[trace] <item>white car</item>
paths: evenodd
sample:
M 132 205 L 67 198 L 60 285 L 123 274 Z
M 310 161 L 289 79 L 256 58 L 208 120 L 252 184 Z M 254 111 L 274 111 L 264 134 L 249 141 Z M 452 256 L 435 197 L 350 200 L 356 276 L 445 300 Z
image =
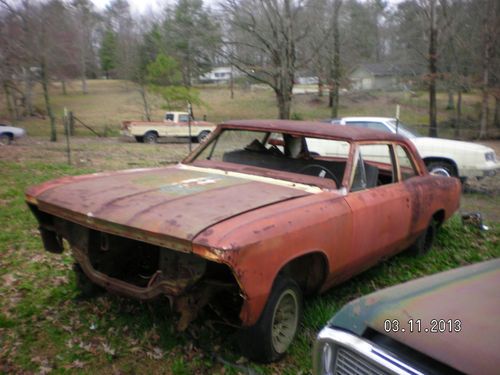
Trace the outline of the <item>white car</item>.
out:
M 2 123 L 0 123 L 0 145 L 8 145 L 15 139 L 23 137 L 26 135 L 26 131 L 22 128 L 15 127 Z
M 430 172 L 446 174 L 464 179 L 471 177 L 475 177 L 479 178 L 487 176 L 494 176 L 500 168 L 500 164 L 493 149 L 483 145 L 467 142 L 439 138 L 421 137 L 410 131 L 401 123 L 397 124 L 396 118 L 380 117 L 362 117 L 346 117 L 338 119 L 327 120 L 323 121 L 333 124 L 361 127 L 399 134 L 409 138 L 416 147 Z

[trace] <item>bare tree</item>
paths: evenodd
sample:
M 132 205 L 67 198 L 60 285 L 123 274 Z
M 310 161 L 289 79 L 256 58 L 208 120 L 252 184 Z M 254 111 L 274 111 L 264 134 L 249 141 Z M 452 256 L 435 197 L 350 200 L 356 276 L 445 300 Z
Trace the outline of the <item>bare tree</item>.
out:
M 339 102 L 339 94 L 341 74 L 340 47 L 340 41 L 339 20 L 340 8 L 342 5 L 342 0 L 334 0 L 333 3 L 332 31 L 333 31 L 333 52 L 330 73 L 330 83 L 329 104 L 331 108 L 331 114 L 332 118 L 336 118 L 338 116 Z
M 88 0 L 73 0 L 72 4 L 77 33 L 75 38 L 78 48 L 78 59 L 79 73 L 81 81 L 81 89 L 83 94 L 88 94 L 87 81 L 87 69 L 89 62 L 93 55 L 92 48 L 92 43 L 94 31 L 97 23 L 97 15 L 94 9 L 93 3 Z
M 491 73 L 492 70 L 495 52 L 495 45 L 499 36 L 500 24 L 499 26 L 500 18 L 498 12 L 499 5 L 497 0 L 479 1 L 483 7 L 482 28 L 482 89 L 481 120 L 480 125 L 479 138 L 485 138 L 487 134 L 489 115 L 489 109 L 488 105 L 489 97 Z
M 301 31 L 295 29 L 297 25 L 301 24 L 300 20 L 302 9 L 302 1 L 286 0 L 227 0 L 221 5 L 230 27 L 230 32 L 225 42 L 227 47 L 223 52 L 235 67 L 257 81 L 270 86 L 275 91 L 279 113 L 279 118 L 284 119 L 290 118 L 292 96 L 296 66 L 296 44 L 307 34 L 307 28 L 303 26 Z

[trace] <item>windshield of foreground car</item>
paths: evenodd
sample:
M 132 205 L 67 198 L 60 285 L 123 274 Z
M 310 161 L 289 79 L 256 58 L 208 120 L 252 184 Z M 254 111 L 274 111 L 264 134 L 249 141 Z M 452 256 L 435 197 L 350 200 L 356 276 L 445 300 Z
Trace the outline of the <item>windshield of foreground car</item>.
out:
M 280 132 L 248 131 L 233 129 L 224 129 L 221 133 L 202 149 L 191 163 L 201 166 L 209 166 L 208 161 L 217 163 L 217 168 L 221 168 L 221 162 L 255 167 L 292 174 L 298 174 L 326 180 L 331 179 L 339 188 L 343 177 L 350 148 L 349 143 L 344 141 L 315 138 Z M 251 173 L 259 174 L 258 169 L 252 168 Z M 223 168 L 231 169 L 231 165 L 222 165 Z M 250 170 L 245 167 L 245 174 Z M 281 174 L 278 178 L 285 178 Z M 294 180 L 289 174 L 290 180 Z
M 406 125 L 400 122 L 399 123 L 397 127 L 397 133 L 407 138 L 414 138 L 422 136 L 415 131 L 410 131 Z M 388 124 L 392 126 L 395 131 L 396 129 L 396 120 L 390 120 L 389 119 Z

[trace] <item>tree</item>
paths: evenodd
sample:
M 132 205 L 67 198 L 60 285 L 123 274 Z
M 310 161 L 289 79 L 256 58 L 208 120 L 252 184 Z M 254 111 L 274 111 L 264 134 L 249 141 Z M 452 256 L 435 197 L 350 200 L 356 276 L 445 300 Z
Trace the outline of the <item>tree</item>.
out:
M 117 45 L 115 32 L 111 29 L 106 30 L 102 39 L 101 46 L 99 51 L 99 55 L 102 69 L 105 75 L 108 80 L 114 71 L 117 65 Z
M 235 67 L 242 71 L 255 80 L 270 86 L 274 91 L 276 96 L 280 119 L 286 119 L 290 118 L 292 96 L 296 66 L 296 45 L 307 33 L 306 26 L 300 30 L 296 30 L 297 25 L 301 25 L 302 2 L 290 0 L 252 0 L 248 1 L 236 0 L 227 0 L 221 5 L 230 28 L 225 42 L 226 46 L 223 52 Z
M 165 17 L 164 25 L 166 46 L 169 54 L 177 60 L 181 68 L 183 81 L 184 86 L 189 87 L 193 79 L 198 77 L 209 69 L 212 64 L 211 57 L 214 51 L 220 45 L 220 32 L 218 24 L 213 21 L 214 17 L 209 8 L 203 7 L 203 0 L 178 0 L 170 16 Z
M 82 93 L 86 94 L 88 93 L 87 84 L 87 76 L 88 66 L 91 60 L 93 47 L 92 42 L 92 36 L 96 27 L 97 21 L 97 16 L 93 4 L 88 0 L 73 0 L 72 4 L 74 12 L 74 18 L 78 26 L 76 29 L 77 33 L 76 38 L 78 49 L 78 59 L 79 73 L 81 81 Z
M 182 86 L 182 73 L 177 63 L 173 58 L 163 54 L 159 54 L 155 60 L 147 66 L 148 75 L 147 77 L 151 90 L 162 96 L 169 108 L 178 107 L 184 107 L 187 103 L 196 104 L 202 104 L 197 91 L 184 86 Z
M 331 107 L 331 114 L 332 118 L 338 117 L 339 99 L 339 94 L 341 73 L 340 50 L 340 41 L 339 20 L 340 8 L 342 5 L 342 0 L 334 0 L 333 7 L 332 27 L 333 35 L 333 52 L 330 76 L 330 87 L 329 104 Z

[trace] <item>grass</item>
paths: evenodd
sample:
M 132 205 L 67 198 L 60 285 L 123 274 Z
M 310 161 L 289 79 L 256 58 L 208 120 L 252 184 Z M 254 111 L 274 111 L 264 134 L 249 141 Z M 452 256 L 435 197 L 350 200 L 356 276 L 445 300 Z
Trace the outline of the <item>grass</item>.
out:
M 203 316 L 195 322 L 188 332 L 181 334 L 174 331 L 175 316 L 170 313 L 166 300 L 145 304 L 106 294 L 94 300 L 79 300 L 74 278 L 71 268 L 73 261 L 68 252 L 58 255 L 44 252 L 36 227 L 36 223 L 23 201 L 23 191 L 27 186 L 60 176 L 88 173 L 93 170 L 70 167 L 62 163 L 24 162 L 22 168 L 12 162 L 0 161 L 0 176 L 3 183 L 0 187 L 0 224 L 4 230 L 0 233 L 0 295 L 0 371 L 8 373 L 42 372 L 61 373 L 76 370 L 86 373 L 157 373 L 177 374 L 206 373 L 241 373 L 246 367 L 263 374 L 281 373 L 286 374 L 309 373 L 311 369 L 311 346 L 318 331 L 343 304 L 366 293 L 428 274 L 500 256 L 500 227 L 496 221 L 489 232 L 482 232 L 470 227 L 463 227 L 457 215 L 441 229 L 434 251 L 419 259 L 403 254 L 381 264 L 325 294 L 306 301 L 303 325 L 285 360 L 275 364 L 264 366 L 246 362 L 240 358 L 235 346 L 235 333 L 232 329 L 214 324 L 208 316 Z M 484 196 L 485 203 L 499 205 L 499 198 Z M 481 196 L 474 195 L 474 200 L 482 200 Z
M 234 329 L 221 325 L 205 313 L 183 334 L 174 331 L 176 316 L 170 311 L 166 300 L 146 304 L 106 294 L 92 300 L 79 300 L 72 268 L 73 260 L 68 251 L 60 255 L 44 252 L 37 228 L 37 224 L 24 202 L 23 193 L 26 187 L 53 178 L 105 170 L 166 165 L 180 160 L 187 152 L 187 145 L 182 143 L 155 146 L 122 142 L 115 138 L 72 137 L 73 166 L 66 165 L 65 144 L 47 142 L 48 122 L 43 120 L 31 120 L 22 123 L 32 136 L 0 150 L 0 349 L 0 373 L 65 373 L 69 372 L 115 374 L 155 373 L 162 374 L 236 374 L 244 373 L 273 374 L 307 374 L 311 372 L 311 347 L 317 332 L 344 303 L 372 291 L 428 274 L 500 256 L 500 218 L 497 211 L 500 201 L 498 195 L 464 194 L 463 205 L 467 211 L 481 210 L 485 212 L 490 231 L 482 232 L 472 227 L 463 227 L 457 215 L 442 228 L 433 251 L 419 259 L 401 254 L 318 297 L 306 301 L 302 326 L 286 358 L 278 364 L 262 365 L 248 362 L 238 354 Z M 137 95 L 121 81 L 90 81 L 90 95 L 84 96 L 76 93 L 77 87 L 73 85 L 68 96 L 54 95 L 54 103 L 59 114 L 66 105 L 85 121 L 99 129 L 112 125 L 116 129 L 123 118 L 138 118 L 140 109 Z M 206 112 L 210 120 L 219 121 L 231 118 L 262 118 L 277 117 L 273 94 L 268 90 L 236 90 L 235 100 L 230 100 L 228 89 L 212 88 L 200 93 L 209 106 L 194 109 L 198 117 Z M 341 115 L 359 114 L 392 115 L 396 101 L 405 106 L 403 121 L 419 123 L 425 118 L 425 100 L 420 98 L 400 98 L 395 92 L 367 97 L 343 97 Z M 319 101 L 309 96 L 296 96 L 293 111 L 305 119 L 318 119 L 329 117 L 325 98 Z M 471 96 L 466 99 L 472 106 L 475 99 Z M 89 135 L 79 128 L 79 135 Z M 156 115 L 161 116 L 162 110 L 157 108 Z M 444 103 L 445 97 L 441 95 L 439 103 Z
M 52 101 L 57 122 L 58 133 L 63 137 L 62 115 L 65 107 L 74 112 L 76 116 L 99 133 L 114 136 L 118 135 L 121 122 L 128 119 L 143 119 L 142 101 L 135 86 L 131 82 L 116 80 L 88 80 L 89 95 L 81 94 L 78 81 L 68 83 L 67 95 L 62 95 L 59 85 L 55 84 L 51 87 Z M 207 120 L 216 123 L 231 119 L 266 118 L 276 118 L 278 113 L 274 93 L 269 89 L 259 85 L 250 87 L 236 86 L 232 100 L 228 88 L 223 86 L 206 86 L 200 89 L 200 95 L 204 104 L 193 108 L 195 116 L 200 119 L 206 116 Z M 380 116 L 395 116 L 397 103 L 401 106 L 401 120 L 427 135 L 428 111 L 428 97 L 426 92 L 418 92 L 414 95 L 400 92 L 350 92 L 341 95 L 339 116 L 361 115 Z M 330 117 L 330 110 L 327 105 L 327 92 L 321 99 L 312 94 L 302 95 L 294 95 L 292 109 L 293 117 L 308 120 L 319 120 Z M 463 117 L 469 119 L 475 126 L 464 127 L 462 133 L 465 138 L 477 137 L 479 123 L 480 93 L 472 92 L 463 95 Z M 31 118 L 16 122 L 26 128 L 30 135 L 49 137 L 49 119 Z M 443 122 L 453 118 L 454 112 L 446 110 L 447 100 L 446 92 L 437 95 L 438 121 Z M 165 112 L 162 102 L 156 97 L 150 96 L 153 120 L 161 121 Z M 439 134 L 449 137 L 453 136 L 453 129 L 443 126 Z M 77 135 L 93 135 L 90 131 L 77 124 Z M 35 96 L 36 108 L 44 108 L 42 97 L 39 92 Z M 0 116 L 7 117 L 4 100 L 0 100 Z

